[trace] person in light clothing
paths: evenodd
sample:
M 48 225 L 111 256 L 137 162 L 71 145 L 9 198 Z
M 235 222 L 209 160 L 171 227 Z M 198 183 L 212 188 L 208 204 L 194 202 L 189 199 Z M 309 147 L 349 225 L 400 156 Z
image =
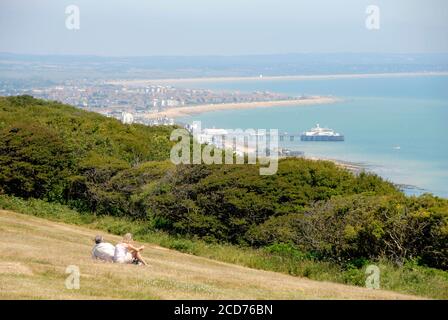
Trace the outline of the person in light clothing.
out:
M 92 258 L 98 260 L 109 262 L 113 262 L 114 258 L 115 250 L 115 246 L 110 243 L 104 242 L 103 236 L 99 235 L 98 234 L 95 238 L 95 244 L 92 250 Z
M 144 248 L 144 246 L 138 247 L 133 246 L 133 241 L 131 233 L 126 233 L 123 238 L 122 241 L 115 246 L 114 258 L 114 262 L 118 263 L 131 264 L 131 263 L 147 265 L 146 261 L 143 258 L 140 253 Z

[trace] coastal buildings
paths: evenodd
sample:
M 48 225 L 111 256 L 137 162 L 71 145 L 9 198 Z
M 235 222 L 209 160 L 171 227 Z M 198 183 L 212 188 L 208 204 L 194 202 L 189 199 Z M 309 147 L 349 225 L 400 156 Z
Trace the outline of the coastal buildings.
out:
M 153 113 L 162 111 L 166 109 L 187 106 L 233 103 L 256 102 L 298 99 L 287 95 L 263 91 L 245 92 L 173 87 L 169 85 L 153 85 L 126 83 L 110 83 L 98 80 L 68 80 L 61 84 L 23 89 L 14 89 L 7 90 L 6 95 L 14 95 L 27 94 L 48 100 L 57 101 L 93 111 L 100 112 L 104 109 L 111 109 L 134 113 L 138 110 L 147 113 Z
M 202 144 L 212 145 L 221 149 L 229 149 L 239 156 L 243 156 L 246 154 L 254 154 L 258 157 L 264 157 L 272 155 L 274 153 L 281 157 L 300 157 L 304 156 L 304 152 L 300 151 L 295 151 L 285 148 L 279 146 L 279 135 L 272 135 L 272 132 L 263 130 L 254 130 L 250 129 L 246 130 L 238 130 L 218 128 L 207 128 L 201 129 L 200 124 L 196 122 L 191 125 L 188 124 L 184 127 L 192 134 L 196 141 Z

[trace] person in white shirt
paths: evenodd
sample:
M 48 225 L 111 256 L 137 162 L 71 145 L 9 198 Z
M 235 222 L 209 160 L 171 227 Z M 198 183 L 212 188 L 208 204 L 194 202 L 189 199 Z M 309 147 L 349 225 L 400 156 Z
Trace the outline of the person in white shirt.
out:
M 103 237 L 99 235 L 98 234 L 95 238 L 95 244 L 92 250 L 92 258 L 95 259 L 108 262 L 114 262 L 115 246 L 110 243 L 105 242 L 103 241 Z
M 146 261 L 143 258 L 140 253 L 144 248 L 144 246 L 138 247 L 133 246 L 132 241 L 133 243 L 132 234 L 128 233 L 124 235 L 124 236 L 121 242 L 116 245 L 114 255 L 114 262 L 119 263 L 129 264 L 133 263 L 147 265 Z

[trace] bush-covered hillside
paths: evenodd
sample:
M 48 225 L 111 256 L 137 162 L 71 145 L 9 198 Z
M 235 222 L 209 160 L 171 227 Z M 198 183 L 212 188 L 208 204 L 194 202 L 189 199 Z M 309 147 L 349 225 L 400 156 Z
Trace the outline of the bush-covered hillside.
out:
M 110 179 L 118 173 L 148 161 L 158 161 L 168 159 L 172 143 L 168 140 L 171 129 L 166 127 L 150 128 L 140 125 L 124 126 L 118 120 L 107 118 L 96 113 L 86 112 L 67 105 L 35 99 L 29 96 L 17 96 L 19 97 L 0 98 L 0 188 L 6 193 L 24 197 L 34 197 L 60 201 L 77 200 L 81 191 L 89 194 L 91 183 L 97 184 Z
M 201 238 L 211 242 L 221 241 L 247 246 L 263 247 L 282 243 L 314 259 L 362 265 L 365 261 L 386 258 L 399 264 L 411 259 L 425 265 L 448 269 L 448 201 L 429 195 L 418 197 L 406 197 L 390 183 L 373 174 L 363 173 L 356 176 L 330 162 L 299 159 L 280 160 L 278 174 L 260 177 L 258 168 L 253 165 L 188 165 L 174 166 L 168 159 L 172 144 L 169 140 L 171 127 L 147 127 L 139 125 L 123 125 L 119 121 L 57 103 L 38 100 L 28 96 L 0 98 L 0 193 L 27 198 L 36 198 L 63 203 L 84 212 L 91 212 L 99 215 L 128 216 L 146 223 L 149 231 L 159 229 L 178 235 Z

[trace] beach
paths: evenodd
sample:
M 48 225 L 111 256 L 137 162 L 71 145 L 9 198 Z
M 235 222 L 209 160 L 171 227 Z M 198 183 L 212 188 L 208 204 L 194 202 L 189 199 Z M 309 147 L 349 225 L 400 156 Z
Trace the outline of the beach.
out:
M 213 111 L 234 110 L 280 107 L 292 107 L 334 103 L 340 100 L 340 99 L 333 97 L 313 96 L 308 98 L 285 100 L 265 101 L 234 103 L 212 104 L 169 108 L 157 113 L 146 114 L 145 117 L 149 119 L 154 119 L 162 117 L 176 118 Z
M 222 77 L 187 78 L 157 79 L 143 79 L 121 80 L 116 80 L 106 81 L 107 84 L 118 85 L 136 86 L 155 85 L 180 84 L 212 82 L 258 81 L 268 81 L 303 80 L 319 80 L 342 79 L 354 79 L 377 78 L 402 77 L 442 76 L 447 76 L 448 72 L 392 72 L 388 73 L 370 73 L 348 74 L 333 74 L 311 75 L 298 75 L 276 76 L 260 76 Z

